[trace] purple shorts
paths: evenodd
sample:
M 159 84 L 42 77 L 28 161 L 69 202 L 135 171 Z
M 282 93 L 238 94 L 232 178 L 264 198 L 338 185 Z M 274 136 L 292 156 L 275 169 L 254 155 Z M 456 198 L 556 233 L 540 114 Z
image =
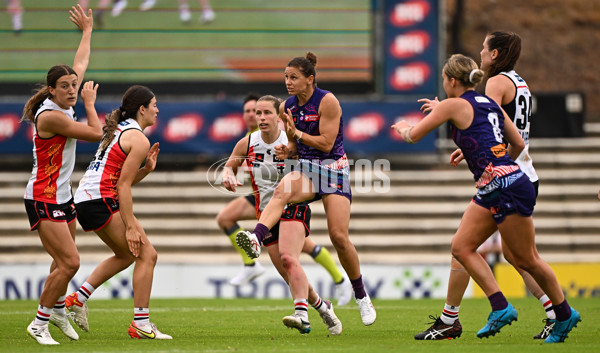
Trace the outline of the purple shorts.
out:
M 507 216 L 515 213 L 527 218 L 532 215 L 536 201 L 536 191 L 533 184 L 525 174 L 520 179 L 506 188 L 495 190 L 489 194 L 483 195 L 477 195 L 473 197 L 473 202 L 480 206 L 490 210 L 496 224 L 502 223 Z
M 330 168 L 326 166 L 318 164 L 319 161 L 313 161 L 304 159 L 300 159 L 296 168 L 310 179 L 313 184 L 316 195 L 312 201 L 321 199 L 323 195 L 334 194 L 342 195 L 352 201 L 349 167 L 346 166 L 338 169 Z

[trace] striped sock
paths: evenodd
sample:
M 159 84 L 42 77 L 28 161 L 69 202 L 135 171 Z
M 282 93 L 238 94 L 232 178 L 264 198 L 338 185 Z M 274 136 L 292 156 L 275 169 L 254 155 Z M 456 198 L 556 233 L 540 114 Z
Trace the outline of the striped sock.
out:
M 294 302 L 295 310 L 295 314 L 301 317 L 307 321 L 308 321 L 308 300 L 306 299 L 295 299 Z
M 49 319 L 53 308 L 48 308 L 41 305 L 39 305 L 37 313 L 34 322 L 35 325 L 48 325 Z
M 319 295 L 317 293 L 317 300 L 313 303 L 310 305 L 320 313 L 322 314 L 326 312 L 328 308 L 324 301 L 323 302 Z
M 553 309 L 552 303 L 547 295 L 544 294 L 543 296 L 538 299 L 543 306 L 546 312 L 547 318 L 550 319 L 556 319 L 556 315 Z
M 149 324 L 149 308 L 134 308 L 134 321 L 135 325 L 139 327 L 142 326 Z
M 66 295 L 62 295 L 64 296 L 59 297 L 53 308 L 54 312 L 55 312 L 61 315 L 66 315 L 65 306 L 65 301 Z
M 86 281 L 77 292 L 78 296 L 78 301 L 82 303 L 82 304 L 86 304 L 85 303 L 93 293 L 96 289 L 90 284 Z
M 453 325 L 458 318 L 460 306 L 453 306 L 446 304 L 445 303 L 444 309 L 440 317 L 443 323 L 447 325 Z

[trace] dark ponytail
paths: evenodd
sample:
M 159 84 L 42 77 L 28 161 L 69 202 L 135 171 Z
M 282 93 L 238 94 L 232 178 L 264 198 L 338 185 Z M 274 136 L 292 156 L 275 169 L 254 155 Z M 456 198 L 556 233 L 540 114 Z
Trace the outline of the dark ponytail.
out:
M 488 77 L 492 77 L 495 76 L 501 72 L 507 72 L 513 70 L 520 56 L 521 50 L 521 39 L 518 34 L 511 32 L 506 32 L 498 31 L 489 34 L 487 38 L 488 50 L 491 51 L 495 49 L 498 51 L 498 56 L 492 63 L 489 68 Z
M 137 113 L 140 106 L 148 107 L 151 101 L 155 96 L 153 92 L 147 87 L 139 85 L 136 85 L 129 88 L 125 93 L 123 97 L 121 106 L 106 117 L 105 124 L 103 130 L 104 134 L 100 145 L 100 149 L 105 149 L 112 141 L 114 136 L 114 132 L 120 122 L 124 121 L 130 118 L 137 119 Z

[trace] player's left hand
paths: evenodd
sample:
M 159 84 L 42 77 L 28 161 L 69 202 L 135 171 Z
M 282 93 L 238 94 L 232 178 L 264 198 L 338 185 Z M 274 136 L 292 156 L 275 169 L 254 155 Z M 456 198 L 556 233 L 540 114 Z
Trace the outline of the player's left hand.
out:
M 157 158 L 160 151 L 159 147 L 159 143 L 158 142 L 154 144 L 153 144 L 151 148 L 149 149 L 144 167 L 148 172 L 152 172 L 155 168 L 157 163 Z
M 296 130 L 297 130 L 293 121 L 293 117 L 290 109 L 288 108 L 287 112 L 283 112 L 282 116 L 282 120 L 284 124 L 284 126 L 288 139 L 296 139 Z
M 451 166 L 456 167 L 464 158 L 464 156 L 461 149 L 459 149 L 461 148 L 457 149 L 453 152 L 452 153 L 450 157 L 450 162 Z

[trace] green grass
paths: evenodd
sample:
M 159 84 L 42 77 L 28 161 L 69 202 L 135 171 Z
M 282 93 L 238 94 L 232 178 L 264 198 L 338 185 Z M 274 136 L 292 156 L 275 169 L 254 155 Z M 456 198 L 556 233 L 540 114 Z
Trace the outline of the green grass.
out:
M 109 10 L 103 17 L 103 28 L 96 27 L 92 40 L 92 53 L 86 78 L 102 82 L 118 81 L 205 80 L 247 81 L 256 80 L 256 68 L 270 76 L 260 75 L 259 80 L 280 82 L 283 78 L 283 68 L 291 58 L 302 55 L 309 50 L 314 51 L 320 59 L 322 75 L 358 75 L 364 79 L 371 76 L 371 25 L 370 0 L 323 1 L 317 0 L 304 0 L 300 2 L 293 0 L 228 0 L 212 1 L 216 16 L 213 23 L 203 24 L 198 21 L 200 13 L 197 0 L 189 1 L 194 19 L 187 25 L 180 22 L 176 1 L 158 1 L 156 8 L 146 12 L 138 11 L 140 1 L 129 1 L 128 9 L 118 17 L 112 17 Z M 71 0 L 55 0 L 51 1 L 23 0 L 23 32 L 17 36 L 12 33 L 10 15 L 0 10 L 0 38 L 3 53 L 0 57 L 0 82 L 37 82 L 42 80 L 49 67 L 59 63 L 71 64 L 81 35 L 68 19 L 68 11 L 75 2 Z M 340 66 L 341 58 L 355 66 L 352 71 Z M 95 7 L 99 1 L 89 0 L 90 6 Z
M 428 327 L 430 314 L 440 315 L 444 300 L 382 300 L 374 302 L 378 314 L 376 323 L 368 328 L 362 325 L 357 307 L 353 304 L 335 309 L 344 329 L 341 336 L 329 336 L 326 328 L 314 310 L 309 311 L 313 331 L 307 335 L 301 335 L 296 331 L 285 328 L 280 319 L 292 311 L 292 300 L 222 299 L 155 299 L 151 301 L 151 318 L 160 330 L 173 336 L 173 341 L 132 340 L 127 336 L 127 329 L 132 317 L 132 300 L 91 300 L 89 320 L 91 330 L 87 333 L 80 332 L 80 340 L 71 342 L 54 327 L 50 328 L 52 335 L 62 345 L 54 347 L 40 347 L 26 332 L 26 327 L 33 318 L 37 301 L 0 301 L 0 351 L 13 352 L 192 352 L 320 352 L 448 352 L 475 353 L 488 352 L 533 353 L 572 352 L 583 353 L 600 351 L 600 298 L 582 299 L 573 298 L 568 301 L 581 313 L 583 319 L 564 344 L 545 344 L 531 338 L 542 329 L 543 310 L 534 298 L 510 300 L 519 312 L 519 320 L 490 339 L 478 339 L 475 334 L 486 322 L 490 304 L 484 299 L 470 299 L 463 301 L 460 314 L 464 334 L 459 339 L 438 341 L 415 341 L 412 336 Z

